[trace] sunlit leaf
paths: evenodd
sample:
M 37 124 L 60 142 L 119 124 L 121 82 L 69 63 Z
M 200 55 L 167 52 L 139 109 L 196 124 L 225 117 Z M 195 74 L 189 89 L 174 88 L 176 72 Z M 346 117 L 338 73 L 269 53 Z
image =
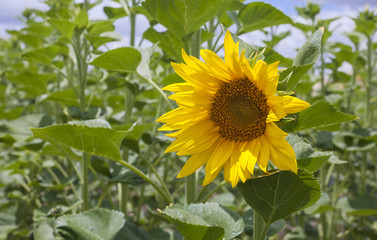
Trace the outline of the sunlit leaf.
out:
M 72 124 L 67 124 L 55 125 L 43 128 L 32 128 L 34 136 L 55 144 L 62 145 L 66 147 L 71 147 L 81 151 L 100 156 L 114 160 L 118 160 L 122 159 L 119 151 L 120 145 L 122 141 L 129 132 L 123 131 L 116 131 L 103 125 L 104 120 L 91 120 L 89 121 L 77 121 Z
M 155 30 L 156 29 L 150 28 L 143 33 L 143 37 L 153 43 L 158 44 L 158 46 L 162 48 L 165 52 L 173 58 L 180 61 L 182 60 L 181 54 L 181 50 L 184 46 L 184 44 L 182 40 L 173 34 L 168 31 L 160 33 Z
M 144 8 L 161 24 L 167 28 L 173 34 L 182 39 L 183 37 L 200 29 L 201 26 L 211 19 L 218 13 L 225 8 L 229 2 L 228 0 L 208 0 L 206 1 L 198 0 L 148 0 L 143 3 Z
M 208 203 L 204 204 L 196 204 L 184 205 L 178 204 L 172 205 L 160 212 L 168 217 L 173 222 L 184 237 L 191 240 L 223 239 L 227 240 L 235 237 L 243 231 L 244 225 L 241 217 L 232 211 L 221 206 L 215 203 Z
M 52 18 L 47 20 L 51 25 L 52 26 L 56 29 L 63 35 L 69 39 L 71 39 L 72 35 L 73 35 L 74 31 L 76 25 L 73 23 L 63 19 L 52 19 Z
M 243 9 L 239 13 L 239 19 L 242 24 L 242 28 L 238 30 L 238 34 L 246 33 L 257 30 L 261 30 L 264 28 L 282 24 L 288 24 L 293 22 L 289 17 L 279 10 L 269 4 L 261 2 L 251 2 Z
M 323 100 L 318 100 L 320 101 L 315 102 L 312 106 L 299 113 L 296 123 L 297 123 L 293 130 L 298 131 L 309 129 L 316 129 L 329 126 L 334 124 L 356 120 L 358 118 L 357 116 L 344 113 L 340 112 L 330 105 L 327 101 Z
M 121 229 L 125 222 L 123 213 L 117 211 L 105 209 L 95 209 L 77 214 L 64 216 L 60 217 L 56 220 L 56 228 L 60 236 L 64 237 L 64 239 L 71 240 L 75 240 L 79 239 L 84 240 L 111 240 L 118 232 Z
M 122 47 L 124 48 L 119 48 L 107 51 L 96 58 L 91 62 L 91 65 L 111 71 L 130 72 L 136 72 L 136 69 L 139 64 L 141 60 L 141 54 L 136 49 L 129 47 Z

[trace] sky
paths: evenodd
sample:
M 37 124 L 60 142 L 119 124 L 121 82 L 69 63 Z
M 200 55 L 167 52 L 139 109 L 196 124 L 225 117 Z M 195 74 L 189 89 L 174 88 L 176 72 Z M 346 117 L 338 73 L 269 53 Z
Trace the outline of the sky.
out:
M 349 43 L 342 33 L 351 31 L 354 26 L 353 22 L 349 17 L 355 17 L 359 11 L 363 11 L 368 3 L 370 9 L 377 9 L 377 0 L 312 0 L 312 2 L 321 4 L 322 9 L 319 18 L 324 19 L 340 16 L 343 16 L 331 25 L 329 30 L 336 30 L 330 40 L 335 41 L 339 41 Z M 26 8 L 35 8 L 43 10 L 48 9 L 42 0 L 0 0 L 0 38 L 5 38 L 10 37 L 5 30 L 16 30 L 20 29 L 24 26 L 22 21 L 18 18 Z M 294 57 L 296 48 L 305 42 L 305 36 L 298 30 L 286 25 L 280 25 L 277 30 L 280 32 L 291 30 L 291 36 L 285 39 L 278 45 L 276 50 L 283 55 L 287 57 Z M 306 5 L 307 0 L 265 0 L 263 1 L 270 4 L 282 11 L 293 19 L 293 21 L 301 22 L 306 21 L 298 16 L 295 7 L 297 6 L 302 7 Z M 112 48 L 122 46 L 127 46 L 129 41 L 129 27 L 128 17 L 115 21 L 116 32 L 123 36 L 122 42 L 114 43 L 108 47 Z M 103 0 L 103 3 L 91 10 L 89 15 L 91 19 L 105 19 L 106 17 L 102 10 L 104 6 L 120 6 L 116 3 L 109 0 Z M 141 15 L 137 15 L 136 43 L 140 42 L 142 34 L 149 26 L 147 19 Z M 263 33 L 257 31 L 242 36 L 241 38 L 253 44 L 260 45 L 262 41 L 265 37 Z M 144 41 L 142 46 L 148 46 L 148 42 Z M 159 30 L 163 30 L 162 26 Z M 250 2 L 250 0 L 245 1 Z

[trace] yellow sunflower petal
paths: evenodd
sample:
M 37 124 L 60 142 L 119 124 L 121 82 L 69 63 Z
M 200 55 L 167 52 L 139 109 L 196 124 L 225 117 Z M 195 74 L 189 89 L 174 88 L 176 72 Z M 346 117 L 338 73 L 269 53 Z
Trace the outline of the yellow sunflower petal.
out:
M 196 90 L 198 91 L 192 91 L 182 92 L 176 93 L 168 97 L 171 99 L 175 101 L 176 101 L 179 106 L 192 107 L 200 108 L 201 107 L 206 107 L 211 104 L 213 97 L 214 96 L 209 93 L 204 91 L 202 91 Z
M 207 185 L 215 179 L 222 169 L 221 168 L 216 171 L 212 173 L 207 173 L 207 170 L 206 173 L 205 178 L 202 185 L 205 186 Z
M 219 80 L 207 72 L 206 71 L 202 71 L 199 69 L 193 68 L 190 66 L 184 64 L 180 64 L 172 63 L 171 64 L 176 73 L 184 80 L 195 88 L 203 90 L 208 91 L 216 92 L 219 86 L 220 82 L 220 80 Z M 205 79 L 207 81 L 202 81 Z
M 273 111 L 270 111 L 270 112 L 267 117 L 266 121 L 267 123 L 271 122 L 278 121 L 280 120 Z
M 168 136 L 178 138 L 165 150 L 166 154 L 168 152 L 180 151 L 181 155 L 187 155 L 192 154 L 196 152 L 200 152 L 205 150 L 205 147 L 210 147 L 208 146 L 212 141 L 212 143 L 216 141 L 219 136 L 215 133 L 217 133 L 217 129 L 212 122 L 207 119 L 204 120 L 192 125 L 171 134 L 167 134 Z M 193 150 L 191 149 L 197 147 L 197 148 Z
M 227 82 L 231 81 L 232 77 L 232 75 L 231 71 L 229 71 L 228 65 L 217 55 L 213 52 L 209 50 L 201 50 L 201 55 L 203 59 L 208 65 L 208 66 L 213 72 L 212 74 L 220 80 L 226 82 Z
M 287 114 L 283 109 L 283 100 L 282 96 L 270 96 L 268 97 L 267 98 L 267 103 L 270 107 L 275 115 L 280 119 L 286 116 Z
M 281 151 L 283 147 L 284 148 L 292 148 L 292 147 L 285 139 L 281 139 L 281 141 L 286 143 L 276 146 L 272 146 L 271 149 L 271 162 L 278 168 L 282 170 L 288 170 L 292 171 L 297 174 L 298 171 L 296 157 L 295 159 L 294 151 L 288 151 L 288 152 L 292 153 L 289 155 L 284 154 L 287 152 L 287 151 Z
M 310 105 L 310 104 L 306 102 L 295 97 L 289 96 L 282 96 L 283 102 L 283 110 L 287 113 L 294 113 L 299 112 L 311 106 Z
M 232 73 L 232 78 L 236 79 L 239 78 L 239 73 L 235 67 L 235 66 L 239 67 L 238 60 L 237 58 L 239 58 L 239 45 L 234 43 L 230 33 L 231 32 L 227 31 L 224 41 L 224 48 L 225 54 L 224 58 Z
M 194 154 L 188 159 L 178 175 L 177 178 L 180 178 L 185 177 L 193 173 L 206 163 L 209 159 L 213 151 L 216 144 L 212 144 L 214 145 L 202 152 Z
M 270 143 L 263 135 L 259 137 L 260 144 L 261 146 L 259 152 L 258 158 L 257 159 L 258 165 L 262 171 L 266 172 L 270 153 Z
M 268 74 L 267 69 L 268 71 L 268 66 L 264 61 L 260 60 L 258 60 L 255 65 L 253 69 L 257 78 L 257 87 L 264 92 L 265 92 L 267 88 L 269 83 Z
M 241 154 L 241 158 L 245 158 L 247 162 L 246 169 L 252 174 L 253 174 L 256 162 L 257 162 L 257 158 L 259 153 L 259 149 L 260 147 L 258 139 L 255 139 L 248 144 L 250 145 L 246 145 L 245 148 Z
M 208 168 L 208 172 L 212 174 L 212 173 L 217 171 L 218 169 L 222 169 L 222 168 L 226 161 L 228 161 L 230 156 L 231 156 L 234 146 L 234 142 L 223 139 L 218 145 L 211 156 L 211 157 L 206 167 L 206 173 L 207 171 L 207 166 Z
M 268 65 L 268 77 L 270 78 L 274 78 L 277 74 L 278 68 L 278 64 L 279 66 L 280 61 L 277 61 L 273 63 Z
M 193 91 L 194 89 L 194 88 L 191 84 L 185 83 L 177 83 L 175 84 L 171 84 L 162 88 L 162 90 L 174 92 L 178 92 Z

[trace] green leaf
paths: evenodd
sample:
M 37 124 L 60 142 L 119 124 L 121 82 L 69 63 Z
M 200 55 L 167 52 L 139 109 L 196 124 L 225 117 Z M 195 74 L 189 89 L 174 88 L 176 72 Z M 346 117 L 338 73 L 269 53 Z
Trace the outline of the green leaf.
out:
M 38 137 L 51 143 L 74 148 L 81 151 L 100 156 L 114 160 L 121 160 L 122 158 L 119 152 L 120 145 L 122 141 L 129 132 L 123 131 L 118 131 L 111 129 L 109 124 L 103 120 L 89 120 L 87 121 L 76 121 L 71 124 L 64 124 L 51 126 L 43 128 L 32 128 L 35 137 Z
M 91 65 L 111 71 L 127 72 L 131 72 L 135 73 L 136 69 L 139 64 L 141 60 L 141 56 L 140 52 L 133 48 L 129 47 L 122 47 L 124 48 L 119 48 L 108 51 L 102 54 L 92 61 Z
M 143 34 L 143 38 L 144 38 L 155 44 L 159 44 L 157 45 L 162 48 L 165 52 L 173 58 L 178 61 L 182 61 L 181 53 L 181 49 L 185 46 L 182 40 L 170 32 L 169 31 L 163 32 L 161 33 L 152 28 L 148 28 Z
M 261 2 L 253 2 L 245 6 L 239 13 L 239 19 L 242 24 L 242 28 L 238 30 L 238 34 L 241 34 L 257 30 L 261 30 L 267 27 L 283 24 L 288 24 L 292 23 L 291 18 L 286 15 L 282 12 L 269 4 Z
M 108 19 L 116 19 L 124 17 L 128 16 L 124 9 L 123 7 L 117 8 L 110 7 L 106 6 L 103 10 L 106 15 L 107 15 Z
M 322 166 L 324 164 L 329 160 L 332 155 L 332 153 L 330 152 L 313 152 L 309 157 L 305 158 L 297 159 L 298 168 L 307 170 L 309 172 L 315 172 L 319 170 Z
M 85 35 L 85 36 L 89 41 L 94 48 L 96 49 L 105 44 L 113 41 L 117 41 L 120 40 L 112 37 L 105 36 L 89 35 Z
M 53 58 L 57 56 L 59 53 L 61 49 L 57 46 L 55 45 L 51 45 L 51 46 L 40 48 L 32 50 L 26 52 L 21 55 L 22 58 L 31 62 L 38 62 L 43 63 L 49 65 L 52 63 Z
M 76 24 L 78 28 L 83 28 L 87 27 L 87 26 L 89 22 L 87 11 L 85 8 L 81 8 L 79 12 L 76 16 L 74 20 L 75 26 Z
M 5 122 L 4 123 L 0 125 L 1 132 L 0 133 L 0 137 L 3 137 L 7 135 L 11 136 L 14 139 L 19 142 L 23 142 L 32 137 L 32 133 L 30 130 L 31 127 L 39 127 L 39 125 L 43 116 L 42 114 L 29 114 L 31 115 L 26 115 L 18 118 L 14 120 Z
M 279 83 L 279 88 L 288 91 L 294 91 L 298 83 L 301 78 L 313 65 L 317 60 L 320 54 L 321 50 L 321 41 L 323 33 L 323 28 L 321 28 L 312 34 L 298 52 L 293 62 L 293 66 L 287 69 L 280 74 L 280 79 L 284 79 L 284 82 Z M 290 78 L 288 76 L 291 74 Z
M 321 194 L 320 185 L 317 179 L 314 178 L 312 174 L 305 171 L 299 171 L 298 175 L 289 171 L 283 171 L 279 172 L 276 172 L 270 175 L 248 180 L 244 183 L 240 182 L 237 186 L 243 195 L 246 201 L 257 213 L 261 215 L 266 223 L 271 223 L 277 220 L 284 218 L 313 204 L 319 199 Z
M 114 240 L 153 240 L 146 230 L 143 227 L 136 224 L 128 220 L 127 220 L 123 227 L 115 237 Z
M 36 97 L 46 92 L 47 90 L 47 82 L 57 76 L 54 74 L 40 74 L 27 71 L 25 71 L 18 74 L 9 74 L 7 75 L 8 79 L 9 80 L 14 83 L 22 85 L 19 88 L 19 89 L 26 92 L 29 97 Z
M 294 60 L 293 65 L 294 66 L 299 66 L 311 64 L 314 64 L 317 60 L 320 54 L 321 48 L 321 44 L 322 36 L 324 32 L 324 28 L 320 28 L 309 37 L 308 39 L 300 49 L 297 54 Z
M 364 216 L 368 216 L 372 215 L 377 216 L 377 209 L 376 211 L 377 204 L 377 200 L 375 196 L 367 195 L 363 195 L 352 199 L 350 199 L 346 197 L 340 199 L 337 203 L 337 208 L 340 209 L 348 214 L 355 215 Z
M 178 204 L 172 205 L 160 212 L 168 217 L 175 225 L 184 237 L 191 240 L 224 239 L 231 239 L 239 235 L 243 231 L 244 227 L 242 218 L 232 211 L 221 206 L 215 203 L 207 203 L 205 204 L 194 204 L 186 205 Z
M 292 146 L 295 152 L 296 157 L 298 166 L 299 169 L 303 169 L 309 172 L 315 172 L 324 164 L 325 164 L 332 155 L 332 152 L 314 152 L 314 151 L 311 145 L 304 139 L 295 135 L 291 134 L 286 137 L 286 139 Z
M 33 229 L 33 233 L 34 239 L 39 240 L 54 240 L 54 229 L 53 227 L 54 221 L 44 221 L 35 224 Z
M 95 22 L 90 25 L 88 29 L 89 34 L 92 35 L 99 35 L 105 32 L 111 32 L 115 29 L 113 24 L 114 22 L 114 20 L 101 20 L 96 22 Z
M 74 30 L 76 26 L 74 23 L 67 21 L 69 20 L 59 19 L 47 19 L 48 23 L 61 33 L 61 34 L 69 39 L 71 39 L 72 36 L 74 32 Z
M 123 226 L 125 222 L 123 213 L 117 211 L 105 209 L 95 209 L 89 211 L 83 212 L 79 214 L 70 215 L 59 217 L 56 221 L 56 228 L 58 232 L 64 239 L 71 240 L 111 240 L 118 232 Z
M 325 100 L 320 100 L 316 102 L 311 106 L 298 114 L 297 123 L 293 130 L 298 131 L 309 129 L 317 129 L 330 126 L 334 124 L 339 124 L 337 123 L 352 121 L 358 119 L 358 117 L 354 115 L 346 114 L 338 111 Z
M 157 21 L 168 29 L 172 33 L 181 39 L 185 36 L 198 30 L 208 21 L 214 17 L 220 12 L 227 7 L 229 0 L 209 0 L 205 1 L 199 0 L 146 0 L 142 5 Z
M 48 100 L 49 100 L 62 103 L 66 106 L 74 106 L 78 107 L 80 106 L 78 100 L 78 98 L 74 90 L 70 88 L 71 89 L 67 89 L 59 91 L 54 92 L 49 95 L 45 98 L 41 99 L 41 101 Z M 91 106 L 101 106 L 102 104 L 101 100 L 100 100 L 95 96 L 91 97 L 92 96 L 87 96 L 86 99 L 88 101 L 90 97 L 91 103 Z

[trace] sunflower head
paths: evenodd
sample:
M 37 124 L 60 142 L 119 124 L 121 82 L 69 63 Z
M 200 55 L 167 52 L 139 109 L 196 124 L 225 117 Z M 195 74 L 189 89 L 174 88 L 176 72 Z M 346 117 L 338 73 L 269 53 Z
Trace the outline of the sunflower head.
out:
M 297 164 L 294 151 L 290 144 L 284 138 L 288 135 L 274 123 L 289 114 L 301 111 L 310 106 L 308 103 L 291 96 L 275 96 L 279 77 L 278 72 L 278 62 L 268 65 L 255 54 L 253 58 L 246 58 L 244 50 L 239 55 L 239 43 L 234 43 L 229 31 L 225 35 L 224 45 L 225 55 L 224 60 L 209 50 L 201 50 L 201 56 L 204 62 L 194 57 L 187 55 L 183 49 L 182 54 L 185 64 L 172 63 L 174 70 L 186 82 L 169 85 L 164 90 L 175 92 L 170 98 L 176 101 L 179 107 L 161 116 L 157 121 L 167 123 L 158 130 L 174 131 L 166 135 L 177 139 L 167 148 L 165 152 L 177 152 L 177 155 L 191 155 L 177 177 L 184 177 L 191 174 L 204 165 L 206 174 L 203 185 L 208 185 L 224 168 L 224 178 L 234 187 L 240 180 L 244 182 L 253 174 L 256 163 L 262 171 L 266 172 L 269 160 L 278 168 L 282 170 L 290 170 L 297 173 Z

